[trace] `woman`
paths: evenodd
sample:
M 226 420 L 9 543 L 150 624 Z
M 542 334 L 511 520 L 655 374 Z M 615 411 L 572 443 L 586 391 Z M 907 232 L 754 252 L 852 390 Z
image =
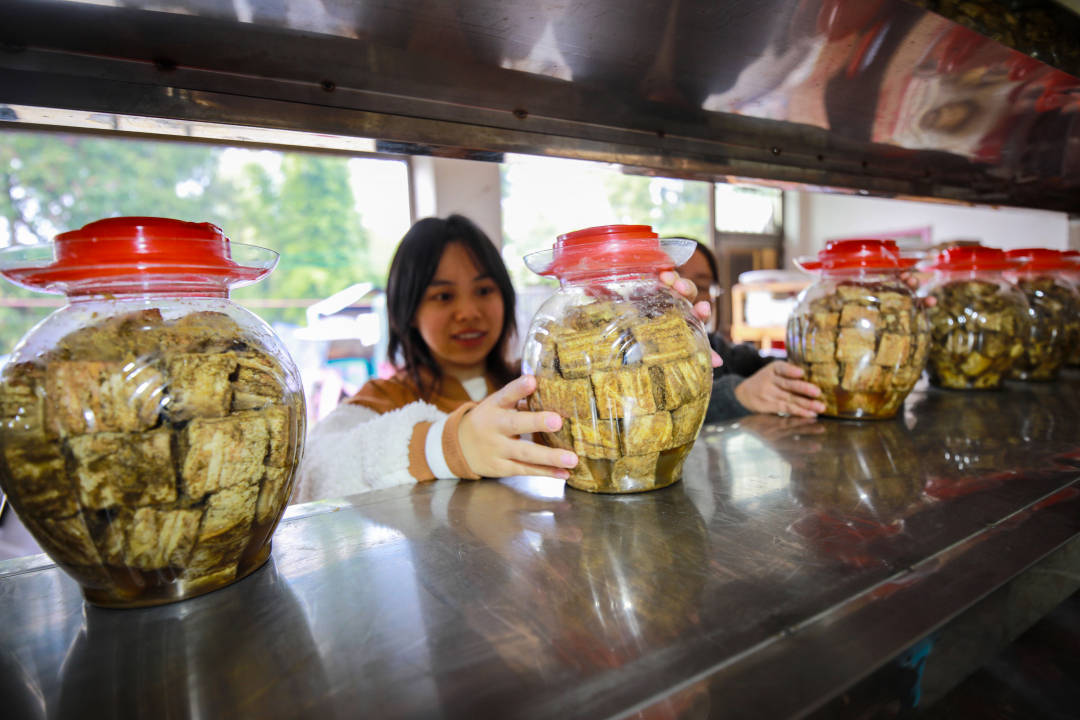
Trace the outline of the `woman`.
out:
M 752 413 L 772 413 L 806 417 L 814 417 L 825 410 L 825 404 L 818 399 L 822 393 L 818 387 L 802 379 L 804 375 L 802 369 L 788 362 L 764 358 L 750 345 L 734 345 L 715 332 L 710 332 L 710 344 L 723 360 L 722 366 L 714 369 L 713 389 L 704 422 L 715 422 Z M 698 289 L 697 301 L 706 301 L 712 304 L 719 286 L 719 275 L 716 259 L 707 247 L 699 242 L 693 255 L 680 269 L 683 276 L 693 282 Z
M 514 332 L 515 298 L 509 275 L 495 246 L 474 223 L 456 214 L 446 219 L 428 218 L 417 222 L 405 235 L 393 258 L 387 284 L 388 356 L 400 360 L 400 369 L 392 378 L 372 380 L 311 430 L 293 501 L 302 502 L 438 478 L 500 477 L 521 474 L 567 478 L 578 459 L 574 453 L 520 439 L 520 435 L 561 429 L 562 419 L 556 412 L 517 410 L 519 405 L 537 386 L 532 376 L 516 377 L 517 369 L 507 361 L 508 344 Z M 660 278 L 688 297 L 694 297 L 695 287 L 673 273 L 664 273 Z M 695 311 L 708 317 L 708 307 L 700 306 Z

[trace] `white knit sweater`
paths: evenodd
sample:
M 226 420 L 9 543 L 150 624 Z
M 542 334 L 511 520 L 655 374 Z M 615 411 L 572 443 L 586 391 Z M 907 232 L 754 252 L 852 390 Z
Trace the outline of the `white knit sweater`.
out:
M 447 415 L 428 403 L 417 401 L 381 415 L 370 409 L 356 404 L 342 404 L 312 428 L 307 438 L 304 457 L 299 470 L 292 501 L 296 503 L 343 496 L 416 481 L 409 472 L 409 443 L 417 423 L 427 421 L 439 424 L 430 429 L 439 432 Z M 429 453 L 429 464 L 436 465 Z M 440 443 L 428 443 L 429 449 Z

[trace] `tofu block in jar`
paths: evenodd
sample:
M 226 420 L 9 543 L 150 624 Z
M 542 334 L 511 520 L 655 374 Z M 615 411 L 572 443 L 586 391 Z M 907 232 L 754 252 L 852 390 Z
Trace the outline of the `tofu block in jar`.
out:
M 197 417 L 222 417 L 228 414 L 233 401 L 230 377 L 237 367 L 237 357 L 234 352 L 214 354 L 188 353 L 169 356 L 166 368 L 168 379 L 168 401 L 165 406 L 166 412 L 171 421 L 177 422 Z
M 261 479 L 269 446 L 269 437 L 266 421 L 255 412 L 246 412 L 218 419 L 199 418 L 191 421 L 184 433 L 185 454 L 182 466 L 183 489 L 190 498 L 198 501 L 208 493 L 237 484 L 255 484 Z
M 99 433 L 71 437 L 68 443 L 74 462 L 74 475 L 79 487 L 79 500 L 84 508 L 96 510 L 117 506 L 139 506 L 172 502 L 177 498 L 176 481 L 169 429 L 161 429 L 142 433 Z

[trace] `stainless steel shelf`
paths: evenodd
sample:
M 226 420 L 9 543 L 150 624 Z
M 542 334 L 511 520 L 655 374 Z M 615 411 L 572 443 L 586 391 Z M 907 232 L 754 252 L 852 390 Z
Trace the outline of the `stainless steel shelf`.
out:
M 636 496 L 592 496 L 541 478 L 437 483 L 372 492 L 340 502 L 293 507 L 275 535 L 272 559 L 265 567 L 229 588 L 171 606 L 121 611 L 84 606 L 76 585 L 54 567 L 8 568 L 0 577 L 0 692 L 10 717 L 507 717 L 620 717 L 637 712 L 762 718 L 800 716 L 887 671 L 914 644 L 931 643 L 924 680 L 935 697 L 1080 584 L 1080 428 L 1075 421 L 1080 375 L 1073 373 L 1056 384 L 1011 386 L 1003 392 L 969 393 L 916 389 L 900 419 L 865 423 L 756 416 L 705 428 L 688 460 L 684 483 Z

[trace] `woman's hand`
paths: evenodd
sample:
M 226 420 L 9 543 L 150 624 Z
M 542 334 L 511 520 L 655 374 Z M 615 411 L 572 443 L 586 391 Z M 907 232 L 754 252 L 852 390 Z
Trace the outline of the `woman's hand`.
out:
M 565 468 L 575 467 L 578 457 L 571 451 L 545 447 L 531 441 L 519 439 L 520 435 L 538 432 L 554 432 L 562 427 L 563 420 L 557 413 L 550 411 L 533 412 L 516 409 L 519 402 L 536 390 L 536 378 L 526 375 L 516 379 L 486 398 L 462 417 L 458 431 L 460 444 L 465 460 L 473 472 L 484 477 L 503 477 L 515 475 L 535 475 L 566 479 L 570 474 Z
M 752 412 L 782 414 L 810 418 L 826 410 L 825 404 L 816 398 L 820 397 L 821 391 L 817 386 L 803 380 L 803 369 L 782 360 L 767 364 L 735 387 L 734 393 L 737 400 L 746 408 Z
M 686 278 L 681 278 L 675 271 L 664 271 L 658 276 L 662 283 L 671 287 L 677 292 L 692 302 L 697 295 L 697 290 L 695 284 Z M 707 322 L 711 316 L 712 308 L 709 302 L 703 301 L 693 305 L 694 314 L 703 322 Z M 710 351 L 712 366 L 717 368 L 723 364 L 719 355 L 714 351 Z

